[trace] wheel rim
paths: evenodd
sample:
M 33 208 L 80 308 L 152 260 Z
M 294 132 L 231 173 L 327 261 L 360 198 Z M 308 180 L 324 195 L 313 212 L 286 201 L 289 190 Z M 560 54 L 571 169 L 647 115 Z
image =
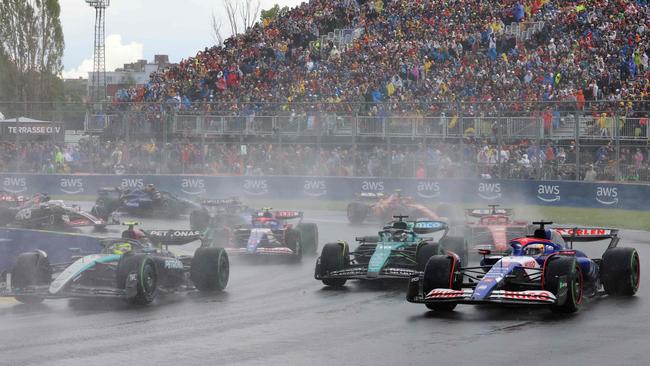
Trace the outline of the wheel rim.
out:
M 638 290 L 639 285 L 640 281 L 640 263 L 638 254 L 637 254 L 635 250 L 633 257 L 632 255 L 632 261 L 631 265 L 632 269 L 631 274 L 631 284 L 634 291 Z

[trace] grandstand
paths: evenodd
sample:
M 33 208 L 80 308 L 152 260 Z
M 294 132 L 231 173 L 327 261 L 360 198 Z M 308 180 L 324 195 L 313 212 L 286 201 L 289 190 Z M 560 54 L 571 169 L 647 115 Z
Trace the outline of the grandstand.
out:
M 569 179 L 648 180 L 649 42 L 648 0 L 600 0 L 412 1 L 312 0 L 227 40 L 223 46 L 207 47 L 172 67 L 153 74 L 147 86 L 120 91 L 100 113 L 88 113 L 85 128 L 96 138 L 75 148 L 46 146 L 42 156 L 55 156 L 67 149 L 80 156 L 58 166 L 8 146 L 1 153 L 12 158 L 3 170 L 47 171 L 67 168 L 71 171 L 236 174 L 279 174 L 438 177 L 482 177 Z M 285 166 L 276 161 L 301 161 L 303 165 Z

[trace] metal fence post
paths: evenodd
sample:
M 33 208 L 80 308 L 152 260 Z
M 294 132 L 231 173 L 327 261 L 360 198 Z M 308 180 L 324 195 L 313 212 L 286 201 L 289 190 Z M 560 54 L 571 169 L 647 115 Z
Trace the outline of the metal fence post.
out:
M 574 134 L 575 148 L 575 180 L 581 180 L 580 163 L 581 158 L 580 157 L 581 152 L 580 151 L 580 118 L 577 112 L 574 117 L 575 121 L 575 130 Z

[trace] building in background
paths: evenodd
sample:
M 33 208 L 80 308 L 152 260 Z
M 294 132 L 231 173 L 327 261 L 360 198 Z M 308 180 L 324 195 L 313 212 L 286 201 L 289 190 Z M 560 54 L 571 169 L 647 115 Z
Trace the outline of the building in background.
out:
M 119 68 L 112 71 L 107 71 L 106 74 L 107 95 L 109 98 L 115 95 L 118 90 L 136 86 L 141 86 L 148 82 L 150 74 L 168 67 L 173 66 L 169 61 L 168 55 L 155 55 L 153 63 L 150 63 L 146 60 L 138 60 L 132 63 L 124 64 L 123 68 Z M 89 71 L 86 90 L 88 95 L 90 95 L 91 88 L 93 81 L 93 73 Z

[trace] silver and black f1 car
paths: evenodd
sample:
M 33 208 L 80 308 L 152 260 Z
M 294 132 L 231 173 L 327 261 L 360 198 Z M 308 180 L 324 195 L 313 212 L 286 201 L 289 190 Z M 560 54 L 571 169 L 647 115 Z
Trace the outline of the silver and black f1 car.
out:
M 82 227 L 93 227 L 96 229 L 102 229 L 111 224 L 115 224 L 119 223 L 115 215 L 109 215 L 106 220 L 98 218 L 91 214 L 82 210 L 78 205 L 66 205 L 64 201 L 50 199 L 49 195 L 40 193 L 28 198 L 19 196 L 4 192 L 0 192 L 0 200 L 3 204 L 0 208 L 0 224 L 8 227 L 19 228 L 48 230 L 67 231 Z
M 422 271 L 428 260 L 432 255 L 441 254 L 448 250 L 454 252 L 463 252 L 465 245 L 463 238 L 447 236 L 449 229 L 447 223 L 440 221 L 404 221 L 408 216 L 399 216 L 393 216 L 396 220 L 386 224 L 377 236 L 368 236 L 355 238 L 359 244 L 355 250 L 351 252 L 347 241 L 326 244 L 322 249 L 321 256 L 317 259 L 314 277 L 329 286 L 343 286 L 348 279 L 365 279 L 369 280 L 393 278 L 407 278 Z M 425 235 L 442 232 L 442 236 L 438 241 Z
M 115 188 L 101 188 L 98 192 L 98 197 L 95 204 L 90 212 L 97 217 L 105 219 L 114 212 L 117 212 L 132 216 L 143 217 L 178 218 L 178 216 L 189 213 L 193 209 L 201 207 L 197 204 L 189 200 L 176 196 L 169 192 L 157 190 L 153 184 L 147 184 L 144 188 L 132 189 L 127 189 L 119 187 Z
M 576 312 L 585 299 L 605 294 L 612 295 L 633 296 L 639 287 L 640 267 L 639 255 L 634 248 L 618 247 L 618 230 L 602 228 L 568 228 L 564 227 L 544 228 L 552 222 L 535 222 L 539 227 L 532 236 L 514 239 L 510 242 L 511 252 L 493 256 L 488 248 L 479 251 L 485 256 L 478 267 L 462 267 L 456 254 L 434 255 L 427 262 L 423 273 L 413 275 L 410 280 L 407 293 L 407 301 L 415 303 L 424 303 L 429 309 L 441 311 L 452 311 L 457 304 L 494 304 L 547 306 L 554 312 Z M 573 248 L 573 242 L 591 242 L 609 239 L 609 245 L 601 258 L 590 259 L 582 252 Z
M 194 290 L 207 291 L 220 291 L 226 287 L 229 275 L 229 265 L 227 253 L 221 248 L 201 247 L 196 250 L 193 256 L 176 256 L 167 250 L 167 245 L 178 245 L 201 239 L 198 232 L 185 230 L 171 230 L 167 231 L 148 231 L 144 239 L 138 240 L 127 238 L 107 238 L 99 239 L 103 248 L 99 254 L 79 255 L 67 263 L 49 263 L 48 254 L 40 250 L 20 254 L 17 258 L 12 270 L 4 273 L 0 280 L 0 297 L 13 297 L 24 303 L 37 303 L 49 298 L 76 298 L 101 297 L 122 298 L 133 304 L 147 304 L 153 301 L 157 294 Z

